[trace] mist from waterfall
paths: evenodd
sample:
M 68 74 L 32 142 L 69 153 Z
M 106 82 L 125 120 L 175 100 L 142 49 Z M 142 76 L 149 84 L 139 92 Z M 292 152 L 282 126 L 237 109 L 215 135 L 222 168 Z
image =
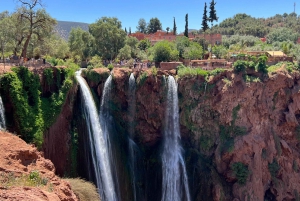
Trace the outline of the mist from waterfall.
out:
M 6 128 L 5 113 L 5 109 L 3 103 L 1 95 L 0 98 L 0 128 L 1 130 L 5 130 Z
M 81 70 L 76 73 L 76 78 L 79 84 L 81 91 L 83 108 L 88 132 L 89 145 L 91 153 L 90 152 L 94 174 L 97 187 L 102 201 L 117 201 L 118 199 L 115 188 L 112 172 L 110 161 L 110 154 L 108 150 L 106 133 L 102 131 L 102 127 L 100 124 L 99 116 L 97 110 L 92 94 L 88 85 L 84 79 L 81 75 Z M 91 175 L 90 173 L 87 175 Z
M 190 197 L 188 183 L 187 175 L 184 160 L 182 154 L 183 149 L 180 144 L 179 114 L 178 101 L 177 84 L 173 76 L 169 76 L 167 82 L 167 98 L 164 134 L 164 141 L 162 159 L 162 172 L 163 176 L 162 181 L 162 201 L 190 201 Z

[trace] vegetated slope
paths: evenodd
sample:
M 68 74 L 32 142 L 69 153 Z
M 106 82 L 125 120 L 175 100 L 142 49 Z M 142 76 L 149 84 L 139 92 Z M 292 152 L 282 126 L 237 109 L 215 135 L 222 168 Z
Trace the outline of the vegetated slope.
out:
M 60 36 L 66 40 L 68 40 L 69 34 L 72 29 L 73 28 L 75 28 L 79 27 L 86 31 L 88 31 L 88 28 L 89 24 L 87 23 L 78 22 L 62 21 L 57 21 L 57 25 L 55 30 L 58 34 Z
M 244 35 L 251 35 L 259 37 L 263 37 L 267 35 L 271 30 L 276 28 L 283 27 L 289 28 L 295 32 L 299 32 L 300 28 L 300 18 L 294 13 L 286 14 L 285 12 L 283 15 L 277 14 L 275 16 L 267 18 L 255 18 L 251 16 L 244 13 L 243 14 L 239 13 L 230 18 L 223 20 L 220 24 L 215 26 L 214 29 L 215 32 L 225 35 L 233 35 L 237 34 Z
M 25 142 L 18 137 L 12 134 L 6 132 L 0 131 L 0 200 L 64 200 L 73 201 L 78 200 L 76 196 L 71 189 L 70 184 L 62 180 L 54 174 L 55 170 L 54 166 L 51 161 L 43 158 L 41 153 L 34 147 L 25 143 Z

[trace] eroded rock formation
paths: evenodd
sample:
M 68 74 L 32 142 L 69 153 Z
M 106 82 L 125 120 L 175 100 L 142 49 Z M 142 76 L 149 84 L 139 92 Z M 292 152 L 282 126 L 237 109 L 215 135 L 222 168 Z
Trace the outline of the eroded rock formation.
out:
M 56 200 L 73 201 L 78 200 L 71 188 L 69 183 L 60 179 L 59 177 L 55 176 L 55 169 L 53 164 L 50 160 L 44 159 L 41 153 L 36 150 L 33 146 L 27 144 L 17 136 L 4 132 L 0 131 L 0 200 Z M 33 171 L 38 173 L 38 178 L 42 178 L 45 185 L 35 186 L 24 186 L 18 178 L 27 177 Z

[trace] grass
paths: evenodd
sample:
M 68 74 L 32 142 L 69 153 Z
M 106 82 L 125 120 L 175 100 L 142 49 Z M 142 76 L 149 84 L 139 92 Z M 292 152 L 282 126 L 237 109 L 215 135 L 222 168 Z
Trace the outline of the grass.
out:
M 23 174 L 22 176 L 18 177 L 17 177 L 12 173 L 1 173 L 0 176 L 0 187 L 4 188 L 19 187 L 40 187 L 50 192 L 52 192 L 53 188 L 53 186 L 50 182 L 49 183 L 47 178 L 41 177 L 40 173 L 37 171 L 31 171 L 29 175 Z
M 68 178 L 70 179 L 64 179 L 64 180 L 69 182 L 74 193 L 78 196 L 80 201 L 86 201 L 95 200 L 99 200 L 99 195 L 95 186 L 91 183 L 79 178 L 72 178 L 74 179 Z
M 255 76 L 247 75 L 245 75 L 245 81 L 248 82 L 261 82 L 260 78 Z

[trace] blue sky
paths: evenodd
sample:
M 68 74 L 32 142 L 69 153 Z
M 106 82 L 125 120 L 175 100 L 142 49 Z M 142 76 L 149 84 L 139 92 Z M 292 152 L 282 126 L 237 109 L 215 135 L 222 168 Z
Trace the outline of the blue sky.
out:
M 161 22 L 164 30 L 167 27 L 173 28 L 173 17 L 175 17 L 178 32 L 184 31 L 185 21 L 185 14 L 188 13 L 189 17 L 189 28 L 200 29 L 204 6 L 204 1 L 209 5 L 210 0 L 158 0 L 126 0 L 43 0 L 43 2 L 48 13 L 54 18 L 58 20 L 92 23 L 103 16 L 112 17 L 116 17 L 122 22 L 122 26 L 127 28 L 131 27 L 132 32 L 134 32 L 140 18 L 144 18 L 148 22 L 153 17 L 157 17 Z M 255 17 L 269 17 L 278 14 L 289 13 L 293 12 L 295 0 L 232 0 L 215 0 L 217 13 L 219 18 L 219 22 L 238 13 L 245 13 Z M 0 0 L 0 12 L 7 10 L 13 12 L 16 8 L 18 0 Z M 300 13 L 300 1 L 296 7 L 296 13 Z

